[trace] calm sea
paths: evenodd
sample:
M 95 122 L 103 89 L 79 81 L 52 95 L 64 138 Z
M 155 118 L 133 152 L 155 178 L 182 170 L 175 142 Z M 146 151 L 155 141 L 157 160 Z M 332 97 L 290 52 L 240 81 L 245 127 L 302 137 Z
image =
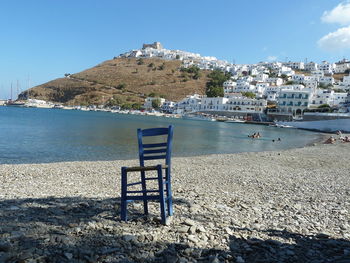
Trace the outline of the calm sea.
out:
M 137 158 L 136 128 L 164 127 L 174 124 L 174 141 L 173 156 L 186 156 L 273 150 L 300 147 L 319 139 L 319 134 L 302 130 L 279 128 L 264 126 L 233 123 L 212 122 L 145 116 L 115 114 L 106 112 L 88 112 L 72 110 L 44 109 L 8 107 L 0 107 L 0 163 L 34 163 L 68 161 L 95 160 L 109 160 Z M 246 136 L 255 132 L 260 132 L 263 137 L 259 139 L 251 139 Z M 272 142 L 272 139 L 282 138 L 280 142 Z

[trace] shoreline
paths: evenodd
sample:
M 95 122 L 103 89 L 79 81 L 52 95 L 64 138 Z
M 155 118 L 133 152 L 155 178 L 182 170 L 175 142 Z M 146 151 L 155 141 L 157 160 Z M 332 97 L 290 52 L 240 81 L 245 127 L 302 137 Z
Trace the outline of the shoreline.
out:
M 332 145 L 317 144 L 313 146 L 279 151 L 253 152 L 234 154 L 218 154 L 202 156 L 173 158 L 172 178 L 174 201 L 174 215 L 167 226 L 159 225 L 159 204 L 151 203 L 149 217 L 142 216 L 142 203 L 129 204 L 130 223 L 121 222 L 119 217 L 120 167 L 138 165 L 137 159 L 128 160 L 8 165 L 0 165 L 0 249 L 0 261 L 5 257 L 11 260 L 22 258 L 39 262 L 54 258 L 62 262 L 118 262 L 125 259 L 131 262 L 193 262 L 193 258 L 200 262 L 253 262 L 257 258 L 275 262 L 335 261 L 340 258 L 345 260 L 350 257 L 350 224 L 348 216 L 350 211 L 350 193 L 349 162 L 350 144 L 338 142 Z

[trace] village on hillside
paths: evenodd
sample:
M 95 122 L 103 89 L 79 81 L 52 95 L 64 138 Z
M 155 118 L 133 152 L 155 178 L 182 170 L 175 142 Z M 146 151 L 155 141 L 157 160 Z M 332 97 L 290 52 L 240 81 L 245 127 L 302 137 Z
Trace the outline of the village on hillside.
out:
M 232 74 L 231 78 L 223 83 L 224 96 L 211 98 L 204 95 L 192 94 L 178 102 L 173 102 L 160 98 L 160 104 L 163 111 L 179 113 L 194 112 L 205 112 L 213 114 L 242 117 L 248 114 L 256 114 L 267 113 L 275 119 L 281 119 L 300 118 L 306 111 L 323 111 L 349 112 L 350 106 L 350 60 L 344 59 L 335 63 L 324 61 L 320 64 L 313 62 L 262 62 L 255 64 L 234 64 L 211 57 L 203 57 L 198 54 L 176 50 L 167 50 L 158 42 L 151 44 L 144 44 L 142 49 L 134 50 L 120 55 L 120 57 L 150 58 L 155 57 L 165 59 L 181 59 L 185 68 L 195 66 L 201 69 L 218 69 Z M 159 100 L 159 98 L 148 97 L 144 106 L 147 110 L 152 108 L 152 101 Z M 342 80 L 335 79 L 334 74 L 342 75 Z
M 206 70 L 217 70 L 230 73 L 230 78 L 222 83 L 223 95 L 213 97 L 205 95 L 191 94 L 179 101 L 168 101 L 163 98 L 155 96 L 146 98 L 142 110 L 149 111 L 157 110 L 165 113 L 185 115 L 194 113 L 201 114 L 230 117 L 237 119 L 248 119 L 257 121 L 301 119 L 310 112 L 346 113 L 350 111 L 350 60 L 344 59 L 335 63 L 324 61 L 320 64 L 313 62 L 262 62 L 255 64 L 234 64 L 212 57 L 203 56 L 199 54 L 177 50 L 166 50 L 158 41 L 151 44 L 144 44 L 141 49 L 129 51 L 117 57 L 124 58 L 158 58 L 166 60 L 181 60 L 184 68 L 196 68 Z M 31 99 L 26 102 L 24 106 L 37 107 L 55 107 L 64 108 L 64 106 Z M 93 110 L 106 108 L 102 105 L 95 105 L 88 107 L 79 107 L 80 109 Z M 109 110 L 120 110 L 117 106 Z M 4 100 L 1 104 L 7 104 Z

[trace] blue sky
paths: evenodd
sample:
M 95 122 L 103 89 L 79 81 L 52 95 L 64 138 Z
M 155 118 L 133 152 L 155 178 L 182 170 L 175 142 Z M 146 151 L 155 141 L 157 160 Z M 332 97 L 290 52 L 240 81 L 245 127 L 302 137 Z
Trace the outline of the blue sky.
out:
M 19 84 L 18 91 L 25 90 L 29 85 L 34 86 L 62 76 L 66 73 L 78 72 L 132 49 L 140 48 L 143 43 L 161 42 L 166 49 L 179 49 L 238 63 L 255 63 L 260 61 L 273 60 L 314 61 L 319 62 L 323 60 L 336 61 L 345 57 L 350 59 L 350 1 L 326 0 L 270 0 L 266 1 L 256 0 L 245 1 L 223 0 L 210 1 L 206 0 L 196 1 L 140 0 L 128 1 L 106 0 L 58 0 L 54 1 L 42 0 L 1 0 L 0 5 L 0 99 L 10 98 L 10 86 L 13 82 L 13 98 L 17 92 L 17 80 Z

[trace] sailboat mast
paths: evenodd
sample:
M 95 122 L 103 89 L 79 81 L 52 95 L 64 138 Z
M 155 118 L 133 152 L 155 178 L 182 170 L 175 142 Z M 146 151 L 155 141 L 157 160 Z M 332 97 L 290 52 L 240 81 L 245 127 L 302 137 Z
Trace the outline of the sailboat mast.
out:
M 13 90 L 12 83 L 11 81 L 11 97 L 10 98 L 12 102 L 13 97 L 12 99 L 13 94 Z
M 17 80 L 17 98 L 18 100 L 19 92 L 19 80 Z

